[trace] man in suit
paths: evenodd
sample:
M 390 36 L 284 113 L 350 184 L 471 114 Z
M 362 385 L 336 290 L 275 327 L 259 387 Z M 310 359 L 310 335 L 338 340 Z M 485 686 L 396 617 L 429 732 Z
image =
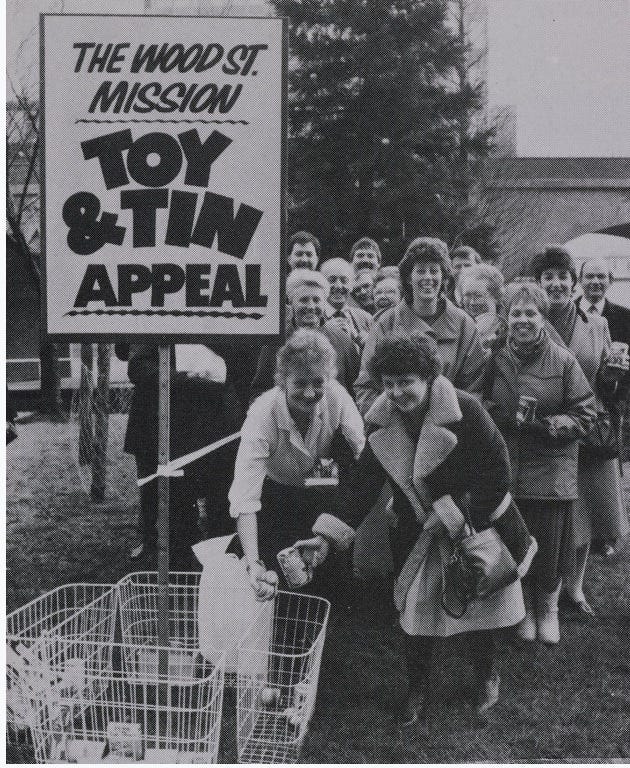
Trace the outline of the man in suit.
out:
M 583 295 L 580 299 L 580 306 L 586 313 L 595 312 L 607 319 L 612 340 L 630 344 L 630 310 L 606 299 L 606 293 L 613 281 L 613 277 L 606 259 L 601 257 L 587 259 L 582 265 L 580 271 L 580 279 Z
M 322 265 L 320 270 L 330 284 L 330 291 L 325 309 L 325 319 L 339 326 L 350 337 L 361 354 L 368 334 L 371 328 L 373 320 L 371 314 L 359 307 L 349 306 L 348 301 L 354 280 L 354 273 L 352 265 L 344 259 L 335 257 L 327 260 Z

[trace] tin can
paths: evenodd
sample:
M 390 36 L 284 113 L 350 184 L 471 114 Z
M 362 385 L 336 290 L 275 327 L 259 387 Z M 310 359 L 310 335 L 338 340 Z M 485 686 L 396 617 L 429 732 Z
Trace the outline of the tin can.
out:
M 289 587 L 294 588 L 303 587 L 311 581 L 311 574 L 299 551 L 294 547 L 288 547 L 278 553 L 277 557 L 278 561 Z
M 609 367 L 623 368 L 627 365 L 629 345 L 627 343 L 616 341 L 617 342 L 612 342 L 610 354 L 607 363 Z
M 534 421 L 537 403 L 537 398 L 526 396 L 519 396 L 519 403 L 516 417 L 518 422 L 522 424 L 530 424 Z

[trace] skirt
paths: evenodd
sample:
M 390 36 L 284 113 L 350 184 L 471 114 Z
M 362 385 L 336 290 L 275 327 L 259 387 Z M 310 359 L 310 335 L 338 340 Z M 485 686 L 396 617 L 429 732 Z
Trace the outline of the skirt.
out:
M 572 572 L 575 564 L 575 545 L 573 531 L 573 508 L 576 502 L 561 500 L 552 500 L 544 501 L 519 498 L 517 503 L 531 535 L 537 540 L 538 551 L 532 563 L 527 578 L 536 582 L 544 591 L 551 592 L 556 589 L 563 574 Z
M 338 489 L 329 487 L 319 488 L 300 488 L 279 484 L 267 477 L 262 485 L 261 508 L 257 515 L 259 556 L 268 569 L 275 570 L 280 578 L 280 588 L 284 590 L 297 591 L 326 598 L 338 606 L 348 604 L 352 595 L 352 576 L 351 559 L 348 552 L 335 552 L 332 548 L 325 562 L 315 570 L 313 581 L 300 590 L 288 587 L 277 559 L 277 554 L 282 550 L 293 545 L 297 540 L 313 538 L 312 526 L 319 515 L 334 509 L 334 502 Z
M 594 459 L 588 463 L 580 462 L 578 469 L 578 489 L 579 497 L 574 509 L 573 525 L 575 546 L 580 547 L 590 543 L 591 539 L 599 539 L 605 541 L 613 541 L 624 538 L 630 531 L 630 525 L 622 491 L 618 459 Z

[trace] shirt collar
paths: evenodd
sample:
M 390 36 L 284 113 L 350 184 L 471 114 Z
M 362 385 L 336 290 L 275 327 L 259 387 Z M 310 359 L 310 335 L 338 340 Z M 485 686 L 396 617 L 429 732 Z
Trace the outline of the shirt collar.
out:
M 598 315 L 602 315 L 604 309 L 605 303 L 605 297 L 595 304 L 594 305 L 583 296 L 582 297 L 580 302 L 584 311 L 588 314 L 591 306 L 595 306 Z
M 278 393 L 276 400 L 276 415 L 278 428 L 297 434 L 299 437 L 299 432 L 289 411 L 285 391 L 277 386 Z M 319 420 L 323 420 L 323 408 L 324 396 L 316 405 L 315 410 L 311 421 Z

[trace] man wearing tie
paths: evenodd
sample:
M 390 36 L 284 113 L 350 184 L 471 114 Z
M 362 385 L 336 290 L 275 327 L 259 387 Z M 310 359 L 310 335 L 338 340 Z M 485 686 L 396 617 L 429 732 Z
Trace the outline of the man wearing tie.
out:
M 325 309 L 325 316 L 327 321 L 332 322 L 344 330 L 350 337 L 360 353 L 362 352 L 367 336 L 371 328 L 373 320 L 372 316 L 360 307 L 350 306 L 348 302 L 350 291 L 354 278 L 354 271 L 352 265 L 343 258 L 331 258 L 323 263 L 320 270 L 330 284 L 330 292 L 328 298 L 328 305 Z
M 606 299 L 606 293 L 611 284 L 613 279 L 606 259 L 602 257 L 588 258 L 582 265 L 580 271 L 580 282 L 583 294 L 579 301 L 582 309 L 589 314 L 595 312 L 607 319 L 612 340 L 630 344 L 630 309 L 615 304 Z

